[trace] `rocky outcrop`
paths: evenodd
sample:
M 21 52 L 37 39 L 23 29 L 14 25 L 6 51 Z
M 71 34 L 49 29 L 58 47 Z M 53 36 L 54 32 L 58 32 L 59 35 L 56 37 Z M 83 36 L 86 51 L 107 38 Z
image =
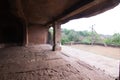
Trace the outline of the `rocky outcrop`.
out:
M 15 16 L 16 15 L 29 23 L 36 24 L 41 24 L 43 25 L 50 24 L 55 21 L 61 21 L 65 22 L 67 21 L 75 18 L 88 17 L 95 15 L 96 15 L 103 12 L 116 6 L 119 4 L 120 0 L 73 0 L 75 1 L 71 0 L 51 0 L 53 1 L 49 0 L 9 0 L 11 14 L 12 12 Z

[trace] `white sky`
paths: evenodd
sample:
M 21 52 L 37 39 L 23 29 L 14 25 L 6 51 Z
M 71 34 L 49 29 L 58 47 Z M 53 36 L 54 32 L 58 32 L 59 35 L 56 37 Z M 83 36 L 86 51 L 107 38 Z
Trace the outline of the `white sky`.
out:
M 101 14 L 88 18 L 83 18 L 69 21 L 68 23 L 62 25 L 62 28 L 71 29 L 73 29 L 77 31 L 89 30 L 90 32 L 91 28 L 89 28 L 93 25 L 94 25 L 94 29 L 95 29 L 97 33 L 102 34 L 111 35 L 115 33 L 120 33 L 120 3 L 118 6 Z

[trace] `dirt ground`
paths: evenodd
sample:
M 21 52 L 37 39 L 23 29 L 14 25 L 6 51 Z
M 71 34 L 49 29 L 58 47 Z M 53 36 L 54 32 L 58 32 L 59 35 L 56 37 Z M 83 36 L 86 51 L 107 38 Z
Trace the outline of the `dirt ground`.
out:
M 119 59 L 120 61 L 120 48 L 108 47 L 101 46 L 93 45 L 95 46 L 89 45 L 72 45 L 69 47 L 72 47 L 83 50 L 97 54 L 101 55 L 112 58 L 117 59 Z
M 51 46 L 45 45 L 35 45 L 37 46 L 19 47 L 12 47 L 4 48 L 0 49 L 0 80 L 114 80 L 113 78 L 105 74 L 101 71 L 96 69 L 95 68 L 90 66 L 79 60 L 77 60 L 60 52 L 55 52 L 51 51 Z
M 95 67 L 95 68 L 100 70 L 104 72 L 104 73 L 113 77 L 116 78 L 119 76 L 119 60 L 107 57 L 101 55 L 95 54 L 91 52 L 75 48 L 68 46 L 62 46 L 62 51 L 65 55 L 70 56 L 84 62 L 85 63 L 90 65 L 91 66 Z

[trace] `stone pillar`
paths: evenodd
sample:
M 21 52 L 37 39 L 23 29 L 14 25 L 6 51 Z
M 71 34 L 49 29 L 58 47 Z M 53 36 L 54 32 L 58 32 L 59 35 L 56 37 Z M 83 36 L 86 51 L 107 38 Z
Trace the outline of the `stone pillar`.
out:
M 26 40 L 25 38 L 26 42 L 25 40 L 26 44 L 25 42 L 26 45 L 24 46 L 28 46 L 28 42 L 29 44 L 28 39 L 28 26 L 26 26 Z
M 60 47 L 61 43 L 61 24 L 56 22 L 53 24 L 53 51 L 60 51 L 61 49 L 61 45 Z
M 24 27 L 23 34 L 24 32 L 23 37 L 23 46 L 27 46 L 28 44 L 28 28 L 29 27 L 25 26 Z

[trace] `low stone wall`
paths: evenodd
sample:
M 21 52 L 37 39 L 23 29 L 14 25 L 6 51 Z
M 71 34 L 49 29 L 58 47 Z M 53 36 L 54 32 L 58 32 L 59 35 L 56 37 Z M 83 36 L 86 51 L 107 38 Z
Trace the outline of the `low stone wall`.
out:
M 108 46 L 108 44 L 98 43 L 94 43 L 93 45 L 106 46 L 112 47 L 116 47 L 120 48 L 120 45 L 109 44 Z M 75 42 L 71 42 L 69 43 L 65 43 L 65 45 L 75 45 L 80 44 L 91 45 L 91 43 L 85 43 Z

